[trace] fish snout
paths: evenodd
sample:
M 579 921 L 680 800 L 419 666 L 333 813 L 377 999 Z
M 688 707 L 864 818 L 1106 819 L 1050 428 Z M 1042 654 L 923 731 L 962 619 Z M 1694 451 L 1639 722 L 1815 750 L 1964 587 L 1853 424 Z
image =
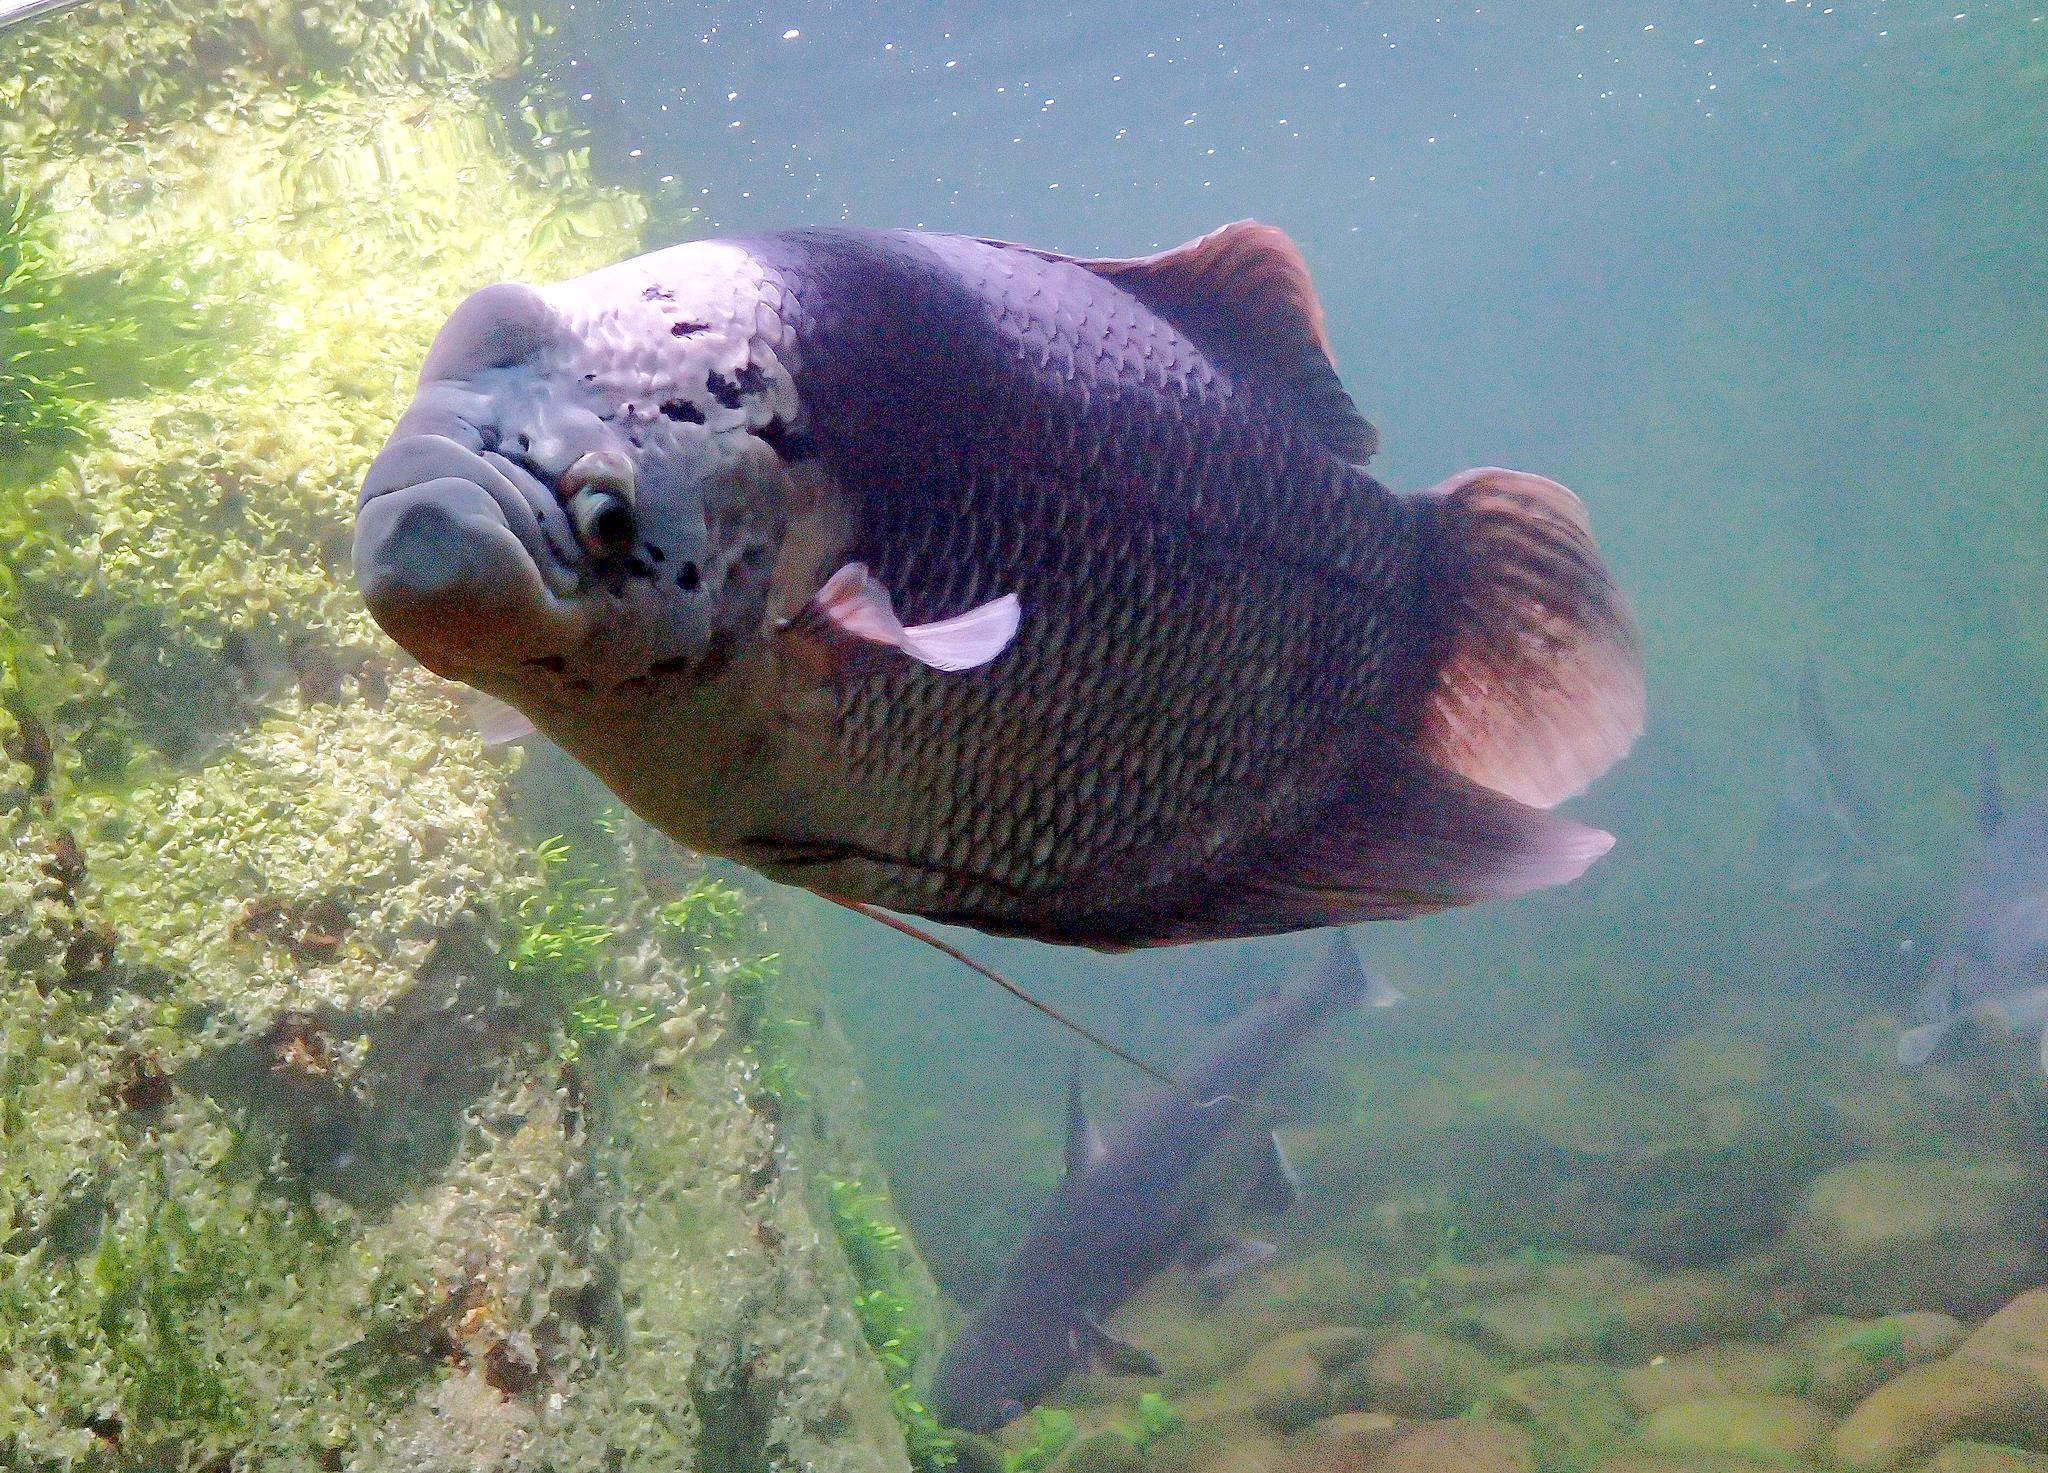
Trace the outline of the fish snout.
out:
M 501 499 L 472 478 L 444 475 L 368 495 L 358 513 L 352 563 L 357 584 L 374 618 L 385 631 L 431 670 L 458 678 L 467 671 L 514 668 L 523 660 L 563 651 L 574 643 L 574 613 L 550 592 L 525 542 L 514 532 Z

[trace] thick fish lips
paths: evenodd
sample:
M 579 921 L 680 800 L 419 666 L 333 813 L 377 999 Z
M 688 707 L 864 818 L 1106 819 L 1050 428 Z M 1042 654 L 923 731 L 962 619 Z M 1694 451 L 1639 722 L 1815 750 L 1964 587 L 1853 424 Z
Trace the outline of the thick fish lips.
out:
M 450 677 L 515 666 L 523 659 L 567 653 L 584 634 L 584 617 L 568 597 L 577 588 L 576 545 L 589 540 L 570 520 L 574 511 L 525 467 L 500 454 L 479 424 L 490 412 L 489 398 L 474 387 L 480 376 L 518 365 L 545 349 L 557 329 L 553 315 L 534 289 L 508 282 L 475 292 L 446 323 L 423 365 L 419 393 L 366 475 L 359 503 L 353 559 L 357 583 L 377 623 L 428 667 Z M 615 535 L 616 505 L 623 499 L 630 525 L 631 475 L 622 462 L 605 465 L 581 503 L 592 534 Z
M 393 439 L 367 473 L 358 513 L 353 558 L 355 578 L 374 618 L 394 639 L 437 673 L 454 676 L 479 670 L 515 668 L 522 659 L 570 651 L 581 638 L 584 617 L 564 596 L 575 586 L 575 574 L 556 539 L 569 533 L 562 511 L 538 481 L 511 464 L 438 433 L 414 433 Z

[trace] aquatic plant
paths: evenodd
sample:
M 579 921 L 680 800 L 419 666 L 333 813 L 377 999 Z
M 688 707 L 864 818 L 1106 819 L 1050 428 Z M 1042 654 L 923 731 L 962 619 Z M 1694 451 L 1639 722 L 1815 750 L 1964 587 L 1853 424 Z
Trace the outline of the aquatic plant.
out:
M 144 308 L 137 332 L 179 331 L 233 298 L 257 309 L 206 340 L 202 377 L 120 378 L 125 361 L 72 375 L 85 426 L 25 482 L 12 455 L 0 475 L 0 1027 L 0 1466 L 30 1468 L 364 1468 L 703 1466 L 717 1446 L 771 1447 L 791 1465 L 901 1466 L 898 1423 L 802 1164 L 861 1160 L 866 1140 L 850 1084 L 814 1065 L 801 978 L 768 979 L 737 904 L 708 891 L 658 927 L 640 868 L 582 838 L 531 859 L 521 754 L 486 751 L 433 679 L 400 663 L 365 620 L 346 574 L 353 495 L 436 325 L 478 280 L 567 276 L 629 251 L 645 211 L 566 160 L 522 155 L 485 101 L 531 31 L 516 6 L 356 0 L 167 0 L 130 15 L 109 0 L 8 38 L 0 83 L 0 171 L 32 204 L 8 217 L 53 323 L 84 306 L 120 317 L 154 279 L 180 300 Z M 772 1038 L 803 1045 L 804 1110 L 769 1109 L 721 991 L 730 971 Z M 930 1289 L 906 1255 L 898 1279 L 907 1306 Z
M 901 1229 L 882 1215 L 884 1204 L 856 1181 L 838 1180 L 829 1182 L 826 1193 L 832 1227 L 860 1289 L 853 1304 L 864 1339 L 879 1360 L 889 1387 L 890 1403 L 903 1432 L 914 1469 L 940 1470 L 954 1463 L 953 1439 L 917 1396 L 913 1378 L 922 1345 L 916 1317 L 903 1285 L 907 1246 Z
M 708 875 L 699 876 L 682 894 L 660 906 L 655 913 L 658 924 L 671 934 L 688 940 L 695 944 L 714 948 L 728 946 L 739 939 L 750 913 L 747 897 L 739 888 Z
M 510 970 L 549 985 L 571 986 L 595 972 L 614 933 L 614 927 L 594 917 L 594 906 L 611 895 L 588 869 L 572 866 L 568 841 L 559 835 L 542 842 L 534 853 L 539 872 L 537 888 L 519 902 L 515 912 L 516 930 L 506 958 Z
M 206 338 L 225 327 L 222 306 L 194 313 L 192 287 L 161 261 L 128 262 L 123 269 L 80 272 L 64 263 L 46 196 L 0 185 L 0 484 L 21 485 L 44 476 L 61 458 L 85 445 L 98 404 L 107 399 L 131 396 L 186 379 L 199 367 Z
M 1142 1392 L 1137 1400 L 1135 1409 L 1136 1419 L 1135 1424 L 1124 1429 L 1124 1434 L 1141 1453 L 1156 1439 L 1177 1429 L 1184 1424 L 1185 1418 L 1167 1397 L 1159 1392 Z
M 1004 1451 L 1004 1473 L 1042 1473 L 1075 1439 L 1079 1430 L 1072 1414 L 1060 1408 L 1042 1407 L 1032 1410 L 1030 1430 L 1026 1440 Z

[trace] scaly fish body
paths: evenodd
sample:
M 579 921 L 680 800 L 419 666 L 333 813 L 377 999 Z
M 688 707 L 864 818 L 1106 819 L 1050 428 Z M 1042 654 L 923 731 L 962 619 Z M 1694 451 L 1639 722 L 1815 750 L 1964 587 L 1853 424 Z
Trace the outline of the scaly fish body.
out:
M 1036 1213 L 1002 1274 L 939 1360 L 930 1390 L 934 1411 L 949 1424 L 983 1432 L 1017 1414 L 1031 1399 L 1082 1365 L 1105 1363 L 1127 1369 L 1150 1358 L 1110 1337 L 1101 1322 L 1177 1257 L 1194 1268 L 1263 1262 L 1272 1245 L 1236 1239 L 1217 1218 L 1241 1202 L 1255 1211 L 1280 1211 L 1296 1198 L 1299 1183 L 1267 1121 L 1254 1122 L 1256 1096 L 1299 1046 L 1333 1016 L 1369 998 L 1374 1007 L 1392 1006 L 1401 994 L 1365 972 L 1347 935 L 1335 932 L 1317 963 L 1288 987 L 1252 1005 L 1174 1071 L 1172 1084 L 1140 1094 L 1118 1125 L 1098 1133 L 1081 1112 L 1077 1075 L 1070 1089 L 1066 1171 L 1058 1190 Z
M 491 287 L 458 311 L 430 354 L 416 402 L 365 483 L 357 572 L 378 619 L 427 664 L 517 706 L 652 821 L 686 842 L 823 892 L 997 930 L 1110 948 L 1411 913 L 1569 879 L 1609 840 L 1541 812 L 1620 756 L 1641 723 L 1633 628 L 1563 487 L 1511 472 L 1469 473 L 1428 496 L 1395 496 L 1361 469 L 1374 441 L 1331 369 L 1306 269 L 1278 232 L 1241 224 L 1159 258 L 1090 264 L 998 243 L 910 232 L 817 230 L 675 247 L 545 291 Z

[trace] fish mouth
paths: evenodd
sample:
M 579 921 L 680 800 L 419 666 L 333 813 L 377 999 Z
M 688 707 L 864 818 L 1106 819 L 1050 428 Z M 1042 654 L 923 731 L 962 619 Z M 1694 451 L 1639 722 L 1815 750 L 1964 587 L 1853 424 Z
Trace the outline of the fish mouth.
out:
M 394 639 L 434 672 L 460 679 L 479 671 L 510 671 L 537 657 L 567 654 L 581 641 L 585 620 L 572 596 L 581 579 L 563 540 L 572 536 L 557 500 L 535 476 L 503 456 L 481 450 L 481 435 L 457 420 L 435 429 L 398 434 L 370 466 L 359 498 L 353 553 L 354 576 L 373 617 Z

